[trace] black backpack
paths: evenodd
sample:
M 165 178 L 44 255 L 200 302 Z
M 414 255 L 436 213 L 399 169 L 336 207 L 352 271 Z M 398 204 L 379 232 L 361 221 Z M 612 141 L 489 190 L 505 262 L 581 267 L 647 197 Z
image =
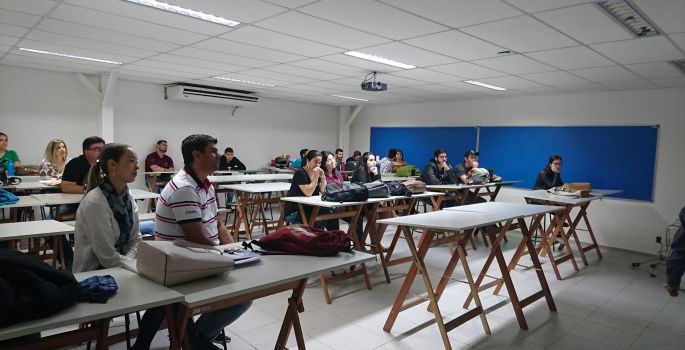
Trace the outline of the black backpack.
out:
M 0 248 L 0 327 L 35 319 L 43 318 L 54 314 L 76 303 L 79 293 L 78 283 L 71 273 L 58 270 L 34 257 L 17 251 Z
M 387 198 L 391 195 L 389 189 L 387 185 L 381 181 L 376 181 L 362 184 L 367 188 L 369 198 Z
M 386 183 L 389 189 L 390 196 L 404 196 L 409 197 L 413 194 L 412 193 L 405 185 L 399 182 L 393 181 L 391 181 Z
M 368 189 L 364 186 L 359 184 L 347 182 L 341 182 L 337 183 L 333 183 L 327 184 L 324 194 L 322 196 L 322 200 L 333 202 L 359 202 L 368 200 L 369 196 Z

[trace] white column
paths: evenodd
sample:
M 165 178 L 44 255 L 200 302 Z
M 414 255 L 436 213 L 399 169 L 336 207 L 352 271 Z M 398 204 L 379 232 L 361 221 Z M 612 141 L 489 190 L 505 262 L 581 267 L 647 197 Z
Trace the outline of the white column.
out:
M 114 93 L 118 77 L 118 72 L 112 70 L 107 77 L 105 74 L 100 76 L 100 83 L 102 95 L 101 113 L 99 123 L 100 136 L 108 143 L 115 141 L 114 136 L 114 116 L 113 103 Z

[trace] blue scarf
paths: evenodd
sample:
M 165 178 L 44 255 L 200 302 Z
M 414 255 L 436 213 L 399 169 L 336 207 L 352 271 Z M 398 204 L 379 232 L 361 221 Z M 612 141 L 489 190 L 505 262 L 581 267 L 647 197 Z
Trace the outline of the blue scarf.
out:
M 120 232 L 119 238 L 115 243 L 115 247 L 120 255 L 126 255 L 126 247 L 129 240 L 131 231 L 133 224 L 133 217 L 132 204 L 127 186 L 124 187 L 123 193 L 120 197 L 107 177 L 105 178 L 97 185 L 106 198 L 116 220 L 118 224 Z

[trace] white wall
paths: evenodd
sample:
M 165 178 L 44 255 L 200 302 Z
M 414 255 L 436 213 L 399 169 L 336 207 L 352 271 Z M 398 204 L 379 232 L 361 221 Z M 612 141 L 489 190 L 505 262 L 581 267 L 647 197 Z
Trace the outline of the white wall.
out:
M 335 107 L 270 99 L 262 99 L 257 105 L 238 109 L 235 116 L 231 116 L 232 107 L 227 106 L 164 100 L 163 86 L 124 80 L 118 80 L 114 98 L 114 140 L 105 140 L 129 144 L 138 151 L 141 163 L 146 155 L 153 151 L 156 141 L 161 138 L 168 140 L 170 155 L 179 169 L 183 163 L 180 148 L 181 140 L 192 133 L 205 133 L 218 138 L 220 151 L 229 146 L 233 147 L 238 158 L 250 169 L 266 165 L 267 161 L 280 154 L 297 154 L 302 147 L 333 150 L 337 147 L 339 109 Z M 0 66 L 0 131 L 9 134 L 10 148 L 18 152 L 23 162 L 27 164 L 38 164 L 42 158 L 45 146 L 51 138 L 60 137 L 66 140 L 71 157 L 81 154 L 81 142 L 86 136 L 97 135 L 100 111 L 99 98 L 90 92 L 71 74 L 36 70 L 5 66 Z M 145 187 L 141 175 L 135 187 Z
M 664 234 L 665 227 L 673 222 L 681 208 L 685 205 L 685 185 L 683 181 L 685 170 L 685 89 L 661 89 L 614 92 L 597 92 L 585 94 L 550 95 L 543 96 L 469 100 L 385 106 L 366 106 L 351 127 L 351 145 L 356 149 L 365 150 L 369 148 L 370 126 L 443 126 L 504 125 L 637 125 L 660 124 L 654 202 L 645 202 L 607 199 L 590 205 L 590 219 L 600 244 L 650 253 L 656 252 L 655 236 Z M 503 191 L 498 199 L 504 201 L 522 201 L 522 191 L 510 189 Z M 639 172 L 639 163 L 634 170 Z

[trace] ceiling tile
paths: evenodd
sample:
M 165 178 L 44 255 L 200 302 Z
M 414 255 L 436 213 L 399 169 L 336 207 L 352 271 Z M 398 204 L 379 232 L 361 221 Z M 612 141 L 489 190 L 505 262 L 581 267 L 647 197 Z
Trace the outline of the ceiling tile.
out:
M 501 87 L 508 89 L 523 89 L 536 88 L 543 87 L 539 84 L 516 76 L 506 76 L 504 77 L 500 77 L 484 79 L 478 80 L 480 81 L 489 84 Z
M 307 14 L 377 35 L 397 40 L 443 31 L 448 28 L 433 22 L 381 3 L 368 0 L 349 0 L 345 1 L 331 0 L 324 0 L 308 6 L 303 7 L 298 10 Z
M 570 6 L 578 4 L 592 2 L 592 0 L 504 0 L 507 2 L 525 11 L 530 13 L 553 9 L 557 8 Z
M 463 60 L 472 60 L 491 57 L 496 57 L 498 52 L 505 50 L 505 48 L 491 44 L 482 40 L 460 32 L 455 30 L 428 35 L 403 41 L 405 43 L 428 50 Z
M 125 1 L 103 1 L 81 0 L 67 0 L 66 2 L 69 4 L 123 17 L 162 25 L 180 29 L 185 31 L 209 35 L 217 35 L 231 30 L 231 27 L 205 21 L 199 19 L 161 10 L 146 6 L 135 4 Z M 205 12 L 200 8 L 193 9 Z
M 337 55 L 324 56 L 319 58 L 328 61 L 330 61 L 354 67 L 370 72 L 376 71 L 386 73 L 403 70 L 401 68 L 395 67 L 366 60 L 342 54 L 335 54 Z
M 431 70 L 448 74 L 465 79 L 476 79 L 503 76 L 507 75 L 506 73 L 500 72 L 471 63 L 465 62 L 457 63 L 439 66 L 430 67 Z
M 292 9 L 297 8 L 319 0 L 265 0 L 267 1 L 274 4 Z
M 17 47 L 27 48 L 31 49 L 71 55 L 93 58 L 114 61 L 124 63 L 135 61 L 140 58 L 117 53 L 108 52 L 87 48 L 65 47 L 64 45 L 32 40 L 26 39 L 22 39 L 17 45 Z M 53 58 L 59 58 L 56 56 L 48 56 L 43 54 L 23 52 L 23 54 L 32 55 L 38 55 Z M 77 59 L 68 59 L 73 60 Z
M 586 93 L 604 91 L 608 91 L 609 89 L 600 85 L 591 83 L 585 83 L 587 84 L 567 85 L 559 88 L 572 93 Z
M 497 45 L 520 52 L 525 52 L 545 50 L 564 47 L 576 46 L 577 42 L 573 40 L 533 18 L 528 16 L 518 17 L 469 27 L 461 29 L 464 32 L 468 33 Z
M 14 37 L 19 38 L 24 36 L 30 29 L 25 27 L 16 26 L 4 24 L 0 23 L 0 33 L 2 33 L 2 35 Z
M 567 94 L 567 91 L 564 90 L 560 88 L 550 87 L 545 86 L 545 87 L 532 88 L 526 89 L 517 89 L 517 91 L 527 94 L 534 95 L 542 95 L 563 94 Z
M 522 55 L 509 55 L 507 56 L 478 60 L 473 62 L 480 65 L 512 74 L 526 74 L 551 71 L 557 70 L 554 67 L 538 62 Z
M 254 91 L 260 88 L 271 89 L 270 87 L 265 87 L 258 85 L 253 84 L 230 81 L 223 80 L 219 79 L 207 78 L 206 81 L 211 85 L 215 85 L 248 90 Z M 240 80 L 260 83 L 265 84 L 269 84 L 277 86 L 282 86 L 290 84 L 286 82 L 268 80 L 261 77 L 250 76 L 239 73 L 229 73 L 231 74 L 222 75 L 222 77 Z
M 42 16 L 49 12 L 57 3 L 56 1 L 48 0 L 2 0 L 0 3 L 0 9 L 4 9 L 27 13 Z
M 290 65 L 302 67 L 324 72 L 346 76 L 353 76 L 362 77 L 369 72 L 359 68 L 340 64 L 327 61 L 319 59 L 309 59 L 304 61 L 291 62 Z
M 175 49 L 179 47 L 179 45 L 166 42 L 112 31 L 105 29 L 96 28 L 49 18 L 45 18 L 36 28 L 42 30 L 71 36 L 116 44 L 124 46 L 129 46 L 158 52 L 162 52 Z
M 214 70 L 217 70 L 225 73 L 242 71 L 250 69 L 249 67 L 207 60 L 203 60 L 195 58 L 170 54 L 161 54 L 153 57 L 154 60 L 196 67 L 201 67 Z
M 130 64 L 117 70 L 124 72 L 140 72 L 149 73 L 153 75 L 158 75 L 162 77 L 167 76 L 174 76 L 179 78 L 188 79 L 196 78 L 196 74 L 179 71 L 170 71 L 166 69 L 140 65 L 138 64 Z
M 672 33 L 685 32 L 685 1 L 675 0 L 633 0 L 639 9 L 662 30 L 666 33 Z
M 338 75 L 309 69 L 285 64 L 281 64 L 264 68 L 264 70 L 292 75 L 318 80 L 330 80 L 343 78 L 343 76 Z
M 10 51 L 12 47 L 13 46 L 3 45 L 0 42 L 0 56 L 1 58 L 3 54 Z
M 423 82 L 434 83 L 438 83 L 451 82 L 463 80 L 461 77 L 459 77 L 439 72 L 418 68 L 420 69 L 414 69 L 403 71 L 393 73 L 393 75 L 418 80 Z
M 392 86 L 410 86 L 423 85 L 427 82 L 435 82 L 433 81 L 425 81 L 430 77 L 422 74 L 424 70 L 426 74 L 431 75 L 437 73 L 431 71 L 427 71 L 423 69 L 413 69 L 404 71 L 396 72 L 392 74 L 385 74 L 377 76 L 377 80 Z M 402 74 L 410 72 L 416 72 L 416 74 Z M 418 76 L 423 76 L 423 80 L 417 79 Z
M 66 4 L 62 4 L 50 14 L 50 18 L 52 18 L 108 30 L 179 44 L 190 44 L 207 38 L 207 36 L 182 30 L 138 20 L 105 13 L 93 10 Z
M 7 54 L 3 60 L 12 61 L 18 61 L 35 64 L 43 65 L 45 67 L 39 69 L 50 70 L 50 66 L 63 67 L 70 68 L 70 71 L 76 72 L 95 71 L 104 71 L 114 68 L 114 66 L 110 64 L 79 60 L 67 58 L 27 53 L 25 52 L 15 50 Z
M 11 47 L 19 41 L 19 39 L 20 38 L 1 35 L 0 36 L 0 45 L 5 45 L 3 46 Z
M 262 59 L 273 62 L 284 63 L 303 59 L 306 57 L 285 52 L 268 49 L 243 43 L 216 38 L 212 38 L 192 46 L 196 47 L 236 55 Z
M 676 78 L 685 76 L 685 73 L 678 68 L 671 62 L 654 62 L 652 63 L 646 63 L 626 65 L 625 67 L 635 73 L 643 77 L 648 79 L 671 78 Z
M 182 47 L 182 48 L 169 52 L 172 54 L 206 60 L 214 61 L 222 63 L 253 68 L 258 68 L 273 65 L 273 63 L 261 60 L 228 54 L 191 47 Z
M 685 87 L 685 77 L 682 77 L 678 78 L 673 78 L 653 79 L 651 80 L 652 82 L 660 87 L 665 88 L 676 88 Z
M 354 49 L 376 45 L 389 41 L 390 40 L 374 35 L 346 27 L 304 14 L 292 11 L 258 22 L 258 26 L 264 28 L 298 37 L 347 49 Z M 311 29 L 316 27 L 316 31 Z
M 429 1 L 403 0 L 381 0 L 389 5 L 394 6 L 446 25 L 456 28 L 522 15 L 523 13 L 509 5 L 496 0 L 482 0 L 478 1 L 466 0 L 437 0 Z
M 76 72 L 88 74 L 98 74 L 106 70 L 103 68 L 90 68 L 86 66 L 78 64 L 70 64 L 63 62 L 46 62 L 42 61 L 37 63 L 26 59 L 25 57 L 12 55 L 8 55 L 2 60 L 0 60 L 1 65 L 20 67 L 39 70 L 47 70 L 53 72 L 60 72 L 69 73 Z
M 640 78 L 638 76 L 619 66 L 613 66 L 609 67 L 601 67 L 571 70 L 568 72 L 594 82 L 598 82 L 600 83 L 605 82 L 627 80 L 635 80 Z
M 653 89 L 658 87 L 647 80 L 640 79 L 638 80 L 620 81 L 604 82 L 600 84 L 612 90 L 632 90 Z
M 220 75 L 225 72 L 219 70 L 215 70 L 199 67 L 180 64 L 172 63 L 151 59 L 143 59 L 145 60 L 140 60 L 133 63 L 137 66 L 141 66 L 161 69 L 171 73 L 188 73 L 196 75 L 205 76 L 215 76 Z
M 22 27 L 33 27 L 41 18 L 41 17 L 34 15 L 18 12 L 0 9 L 0 24 L 10 25 L 14 25 Z
M 642 38 L 617 42 L 607 43 L 592 45 L 590 47 L 607 57 L 621 64 L 639 63 L 661 61 L 683 58 L 683 54 L 663 36 L 656 36 L 654 37 Z
M 481 93 L 502 95 L 505 92 L 510 90 L 502 91 L 498 91 L 491 89 L 475 85 L 462 82 L 454 82 L 450 83 L 444 83 L 443 85 L 451 86 L 464 91 Z
M 565 33 L 578 41 L 588 44 L 630 39 L 635 36 L 611 18 L 595 4 L 587 4 L 583 5 L 570 7 L 535 14 L 536 17 L 553 27 Z
M 68 50 L 67 47 L 71 47 L 110 53 L 115 54 L 122 54 L 133 57 L 142 58 L 156 54 L 156 52 L 148 50 L 145 50 L 98 41 L 59 34 L 49 32 L 40 30 L 33 30 L 24 38 L 32 40 L 50 43 L 57 45 L 65 46 L 65 51 Z
M 255 69 L 246 71 L 240 73 L 242 74 L 257 77 L 266 78 L 264 79 L 283 82 L 291 84 L 296 83 L 306 83 L 314 81 L 313 79 L 307 78 L 286 74 L 269 71 L 258 69 Z
M 563 69 L 571 69 L 607 66 L 613 65 L 614 63 L 596 52 L 584 46 L 578 46 L 574 47 L 528 53 L 524 55 L 555 67 Z
M 525 75 L 521 76 L 526 79 L 534 81 L 545 85 L 552 86 L 558 86 L 578 84 L 587 84 L 587 81 L 578 77 L 563 71 L 557 71 L 553 72 L 538 73 Z
M 670 35 L 670 37 L 675 43 L 675 44 L 679 46 L 681 50 L 685 51 L 685 33 L 677 33 L 679 34 L 674 34 Z
M 455 62 L 454 58 L 448 57 L 411 46 L 397 42 L 395 42 L 356 50 L 364 53 L 391 59 L 400 62 L 407 64 L 414 65 L 418 67 L 445 64 Z
M 254 22 L 287 11 L 287 9 L 262 0 L 232 0 L 228 1 L 222 0 L 211 0 L 207 1 L 189 0 L 175 0 L 174 2 L 185 7 L 191 8 L 195 6 L 199 3 L 202 3 L 204 9 L 213 14 L 238 21 L 245 24 Z
M 309 57 L 316 57 L 344 51 L 343 49 L 334 47 L 287 35 L 277 32 L 251 26 L 247 26 L 233 31 L 221 36 L 222 38 L 236 41 L 258 46 L 297 54 Z
M 319 87 L 324 89 L 338 91 L 356 91 L 360 89 L 360 80 L 356 80 L 355 82 L 349 81 L 339 82 L 341 81 L 330 81 L 312 82 L 307 85 Z
M 438 84 L 428 84 L 424 85 L 421 85 L 412 87 L 415 89 L 428 91 L 437 94 L 451 94 L 460 92 L 463 90 L 460 90 L 455 87 Z

